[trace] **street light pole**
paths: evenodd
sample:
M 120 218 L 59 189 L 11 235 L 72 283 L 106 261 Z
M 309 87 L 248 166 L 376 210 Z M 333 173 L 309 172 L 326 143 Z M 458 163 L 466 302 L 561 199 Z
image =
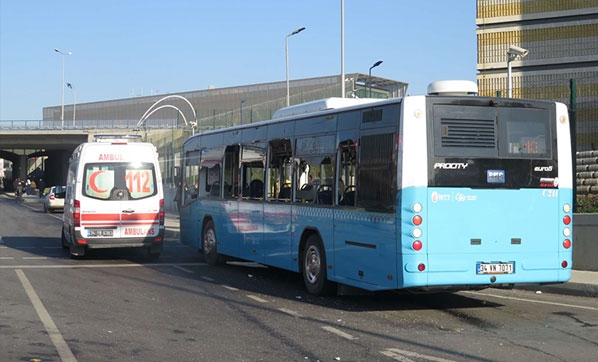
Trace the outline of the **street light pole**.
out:
M 65 53 L 61 51 L 57 48 L 55 48 L 54 51 L 62 55 L 62 71 L 61 92 L 61 118 L 62 128 L 64 128 L 64 73 L 65 57 L 66 55 L 70 55 L 72 54 L 70 51 Z
M 368 81 L 369 85 L 369 98 L 373 97 L 372 96 L 371 75 L 371 70 L 376 67 L 383 63 L 383 62 L 384 61 L 380 60 L 376 62 L 369 68 L 369 77 Z
M 286 35 L 285 40 L 285 44 L 286 66 L 286 106 L 290 106 L 290 93 L 289 74 L 289 65 L 288 44 L 288 38 L 293 35 L 297 34 L 302 31 L 306 29 L 305 27 L 300 27 L 302 28 L 297 29 L 290 34 Z
M 344 43 L 344 0 L 341 0 L 341 97 L 345 99 L 345 79 L 344 48 L 345 48 Z

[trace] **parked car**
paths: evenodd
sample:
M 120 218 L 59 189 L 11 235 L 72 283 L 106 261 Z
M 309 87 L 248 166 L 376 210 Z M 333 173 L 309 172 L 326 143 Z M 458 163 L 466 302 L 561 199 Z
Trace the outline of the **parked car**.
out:
M 44 212 L 51 212 L 60 210 L 61 212 L 64 208 L 64 201 L 66 190 L 66 186 L 53 186 L 49 188 L 49 191 L 44 195 L 43 204 Z

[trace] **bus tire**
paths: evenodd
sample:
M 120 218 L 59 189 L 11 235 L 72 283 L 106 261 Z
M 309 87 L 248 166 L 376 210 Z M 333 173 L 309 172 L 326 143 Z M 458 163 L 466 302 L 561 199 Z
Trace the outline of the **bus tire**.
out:
M 224 263 L 224 257 L 218 254 L 217 247 L 218 241 L 217 243 L 216 233 L 213 221 L 209 220 L 205 225 L 203 229 L 202 238 L 202 250 L 206 261 L 208 265 L 220 265 Z
M 327 280 L 327 268 L 325 252 L 320 239 L 317 234 L 313 234 L 308 237 L 303 251 L 302 264 L 302 273 L 305 287 L 309 293 L 317 295 L 329 295 L 333 290 L 333 283 Z

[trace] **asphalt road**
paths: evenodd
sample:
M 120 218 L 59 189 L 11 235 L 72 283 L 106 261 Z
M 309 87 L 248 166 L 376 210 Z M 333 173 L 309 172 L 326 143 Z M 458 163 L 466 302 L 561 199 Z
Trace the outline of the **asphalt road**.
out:
M 299 275 L 250 263 L 232 263 L 219 267 L 208 267 L 198 253 L 172 238 L 166 240 L 164 253 L 158 261 L 150 261 L 140 250 L 102 250 L 90 252 L 84 259 L 73 260 L 60 246 L 60 213 L 44 214 L 39 203 L 18 203 L 10 197 L 0 194 L 0 361 L 151 361 L 435 361 L 595 361 L 598 354 L 598 299 L 521 290 L 489 290 L 448 294 L 406 294 L 392 293 L 331 297 L 315 297 L 305 293 Z

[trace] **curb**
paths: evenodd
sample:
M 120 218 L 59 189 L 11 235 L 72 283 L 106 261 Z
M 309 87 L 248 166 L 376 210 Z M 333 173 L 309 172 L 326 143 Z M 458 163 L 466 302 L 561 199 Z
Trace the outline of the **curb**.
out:
M 517 289 L 553 294 L 557 294 L 574 296 L 583 297 L 598 298 L 598 285 L 570 282 L 559 284 L 536 284 L 516 285 L 513 289 Z

